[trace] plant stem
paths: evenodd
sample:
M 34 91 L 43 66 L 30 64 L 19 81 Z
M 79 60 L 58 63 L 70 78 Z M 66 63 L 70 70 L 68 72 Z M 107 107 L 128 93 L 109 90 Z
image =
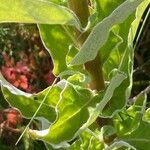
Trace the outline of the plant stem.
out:
M 93 60 L 84 64 L 85 65 L 85 69 L 89 72 L 90 75 L 92 80 L 90 84 L 90 87 L 91 89 L 99 91 L 104 89 L 104 80 L 102 70 L 102 66 L 100 54 L 98 54 L 96 58 Z M 82 26 L 85 28 L 88 22 L 88 18 L 90 14 L 89 11 L 88 4 L 88 0 L 68 0 L 68 5 L 70 9 L 72 9 L 75 14 L 76 14 L 80 21 Z M 82 46 L 85 41 L 87 38 L 89 34 L 89 32 L 82 33 L 76 29 L 76 36 L 78 40 L 79 45 Z
M 68 0 L 68 4 L 69 6 L 78 17 L 83 27 L 85 27 L 87 25 L 89 14 L 88 4 L 88 0 L 79 0 L 81 1 L 77 0 Z

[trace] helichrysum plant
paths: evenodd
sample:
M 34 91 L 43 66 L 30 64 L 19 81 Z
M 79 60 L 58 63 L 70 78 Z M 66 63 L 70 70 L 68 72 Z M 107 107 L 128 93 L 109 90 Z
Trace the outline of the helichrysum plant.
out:
M 149 7 L 149 0 L 87 0 L 0 0 L 0 23 L 8 22 L 29 23 L 37 24 L 43 43 L 53 60 L 54 66 L 53 73 L 60 79 L 59 83 L 57 78 L 52 85 L 40 93 L 34 94 L 30 94 L 20 91 L 5 80 L 1 74 L 0 78 L 2 91 L 6 100 L 12 107 L 16 107 L 22 113 L 23 117 L 31 119 L 29 123 L 18 140 L 19 141 L 26 132 L 34 139 L 44 141 L 49 149 L 94 150 L 131 149 L 144 150 L 148 150 L 150 146 L 150 111 L 146 107 L 146 92 L 141 93 L 135 97 L 133 102 L 128 104 L 132 86 L 133 62 L 134 51 L 136 46 L 134 43 L 135 37 L 141 35 L 137 31 L 141 18 L 146 8 Z M 30 124 L 34 119 L 38 119 L 42 124 L 48 127 L 40 130 L 33 130 L 29 128 Z

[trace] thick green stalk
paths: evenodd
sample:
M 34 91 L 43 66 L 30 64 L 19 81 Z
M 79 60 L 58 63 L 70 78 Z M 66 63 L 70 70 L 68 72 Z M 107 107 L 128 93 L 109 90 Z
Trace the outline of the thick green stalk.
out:
M 98 91 L 103 90 L 105 86 L 104 85 L 104 80 L 102 70 L 101 58 L 100 55 L 96 55 L 98 56 L 93 60 L 89 62 L 85 63 L 85 68 L 89 73 L 91 76 L 92 82 L 91 80 L 90 87 L 91 89 L 98 90 Z M 88 4 L 88 0 L 68 0 L 68 4 L 69 8 L 73 10 L 74 12 L 78 17 L 83 27 L 85 27 L 86 26 L 88 22 L 89 12 Z M 76 30 L 76 34 L 77 40 L 80 46 L 82 46 L 82 45 L 87 38 L 89 34 L 88 32 L 84 33 L 79 32 L 81 31 Z

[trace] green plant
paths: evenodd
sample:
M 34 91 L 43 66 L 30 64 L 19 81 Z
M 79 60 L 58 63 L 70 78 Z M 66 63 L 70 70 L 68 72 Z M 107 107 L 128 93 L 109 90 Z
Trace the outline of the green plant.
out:
M 0 7 L 0 22 L 10 22 L 33 23 L 37 23 L 43 43 L 52 57 L 54 65 L 54 73 L 60 80 L 57 84 L 55 79 L 53 84 L 42 92 L 35 94 L 27 94 L 17 89 L 7 82 L 1 75 L 0 79 L 2 86 L 2 91 L 5 98 L 10 105 L 19 109 L 23 116 L 32 120 L 29 123 L 18 140 L 19 141 L 26 131 L 33 139 L 41 140 L 47 143 L 48 149 L 88 149 L 104 149 L 108 150 L 115 149 L 131 149 L 146 150 L 150 145 L 149 130 L 150 126 L 149 109 L 146 109 L 146 94 L 147 90 L 135 97 L 134 101 L 130 106 L 126 105 L 129 99 L 132 86 L 133 60 L 135 45 L 133 44 L 142 15 L 144 11 L 149 5 L 149 0 L 118 0 L 114 1 L 102 0 L 79 0 L 70 0 L 66 1 L 62 0 L 14 0 L 1 0 Z M 29 125 L 35 118 L 41 120 L 43 125 L 47 124 L 41 117 L 47 119 L 49 127 L 47 130 L 43 128 L 39 131 L 29 129 Z M 139 31 L 138 37 L 141 35 Z

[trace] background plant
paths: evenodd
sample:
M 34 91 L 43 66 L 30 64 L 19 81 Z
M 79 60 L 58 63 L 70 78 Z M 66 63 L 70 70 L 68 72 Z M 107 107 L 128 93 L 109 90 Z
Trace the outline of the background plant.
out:
M 11 83 L 16 87 L 20 89 L 29 93 L 39 92 L 40 91 L 45 88 L 49 85 L 51 85 L 54 79 L 54 75 L 51 72 L 53 65 L 50 57 L 44 47 L 40 39 L 37 27 L 34 25 L 29 25 L 25 26 L 24 24 L 1 24 L 1 36 L 1 42 L 0 46 L 1 54 L 1 71 L 4 77 Z M 39 68 L 41 67 L 42 69 Z
M 111 1 L 113 2 L 95 0 L 91 1 L 82 0 L 78 2 L 74 0 L 64 1 L 30 1 L 26 0 L 22 1 L 16 0 L 13 5 L 11 0 L 2 0 L 1 4 L 0 19 L 1 22 L 13 22 L 38 23 L 38 25 L 43 43 L 52 57 L 54 65 L 54 74 L 61 79 L 57 84 L 53 83 L 50 87 L 39 93 L 35 94 L 27 94 L 17 89 L 11 85 L 1 76 L 2 91 L 6 100 L 11 106 L 19 109 L 24 117 L 33 119 L 39 119 L 45 125 L 49 126 L 48 130 L 43 127 L 41 131 L 33 130 L 23 130 L 33 138 L 42 140 L 46 142 L 49 149 L 65 148 L 66 149 L 116 149 L 120 148 L 125 149 L 146 149 L 149 144 L 149 132 L 147 132 L 149 128 L 149 109 L 146 109 L 146 96 L 147 90 L 135 97 L 131 106 L 127 105 L 131 90 L 132 85 L 133 63 L 133 54 L 135 48 L 133 44 L 142 14 L 149 4 L 148 0 L 143 0 Z M 45 123 L 41 117 L 47 119 L 49 123 Z M 7 3 L 11 4 L 13 7 L 9 8 Z M 26 126 L 29 127 L 30 123 Z

